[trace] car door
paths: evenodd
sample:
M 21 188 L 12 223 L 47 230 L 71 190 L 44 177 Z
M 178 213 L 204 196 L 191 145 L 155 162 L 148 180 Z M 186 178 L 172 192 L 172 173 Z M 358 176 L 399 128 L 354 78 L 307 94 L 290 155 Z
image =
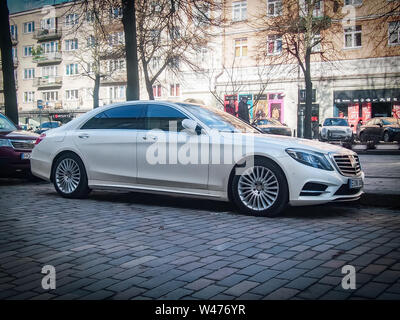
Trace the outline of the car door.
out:
M 206 189 L 208 182 L 208 160 L 204 165 L 201 162 L 199 149 L 204 142 L 207 148 L 209 147 L 207 139 L 201 143 L 200 137 L 184 132 L 182 125 L 182 120 L 190 118 L 187 114 L 175 107 L 159 103 L 147 104 L 146 121 L 146 129 L 138 132 L 137 141 L 137 159 L 138 177 L 137 181 L 139 184 L 170 188 Z M 190 154 L 195 155 L 193 158 L 189 159 L 185 150 Z M 192 149 L 195 153 L 197 147 L 198 154 L 191 153 Z
M 138 130 L 144 129 L 144 115 L 145 107 L 142 105 L 124 105 L 108 109 L 98 114 L 85 123 L 80 129 L 74 132 L 74 141 L 84 160 L 89 177 L 93 184 L 134 184 L 136 180 L 137 167 L 136 166 L 136 138 Z

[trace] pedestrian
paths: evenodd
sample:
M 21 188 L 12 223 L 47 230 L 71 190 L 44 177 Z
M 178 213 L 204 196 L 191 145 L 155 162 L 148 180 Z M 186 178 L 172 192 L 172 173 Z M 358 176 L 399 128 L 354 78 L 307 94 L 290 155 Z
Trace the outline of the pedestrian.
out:
M 249 116 L 248 103 L 247 105 L 248 98 L 247 96 L 243 96 L 241 99 L 241 100 L 238 107 L 238 117 L 242 120 L 248 123 L 250 122 Z

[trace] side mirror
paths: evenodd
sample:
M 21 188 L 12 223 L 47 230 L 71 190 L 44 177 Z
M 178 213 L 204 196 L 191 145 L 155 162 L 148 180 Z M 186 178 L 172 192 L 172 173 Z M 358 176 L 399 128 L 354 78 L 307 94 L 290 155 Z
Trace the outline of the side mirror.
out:
M 287 127 L 287 124 L 286 123 L 282 123 L 282 125 Z
M 319 123 L 319 127 L 322 127 L 321 123 L 320 125 Z
M 182 121 L 182 125 L 184 129 L 185 129 L 192 134 L 196 134 L 197 135 L 201 134 L 201 129 L 196 122 L 196 121 L 189 119 L 185 119 Z
M 383 127 L 383 124 L 380 122 L 378 125 L 379 127 Z
M 350 124 L 352 125 L 349 127 L 354 128 L 354 124 Z

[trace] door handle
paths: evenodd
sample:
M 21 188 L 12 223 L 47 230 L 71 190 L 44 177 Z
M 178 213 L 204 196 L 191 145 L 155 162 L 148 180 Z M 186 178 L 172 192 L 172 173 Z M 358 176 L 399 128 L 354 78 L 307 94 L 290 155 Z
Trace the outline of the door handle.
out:
M 143 136 L 142 139 L 145 140 L 152 139 L 150 140 L 157 141 L 158 138 L 155 136 L 150 135 L 146 136 Z
M 89 136 L 88 134 L 81 134 L 77 136 L 82 139 L 86 139 L 90 137 Z

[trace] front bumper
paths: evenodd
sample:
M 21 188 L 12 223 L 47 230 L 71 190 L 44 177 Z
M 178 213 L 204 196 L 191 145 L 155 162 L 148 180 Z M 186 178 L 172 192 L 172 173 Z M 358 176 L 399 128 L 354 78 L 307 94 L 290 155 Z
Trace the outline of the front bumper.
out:
M 290 165 L 286 167 L 285 173 L 288 181 L 289 191 L 289 205 L 296 206 L 320 204 L 335 201 L 348 201 L 357 200 L 363 193 L 362 188 L 354 189 L 349 189 L 348 187 L 349 179 L 362 179 L 364 184 L 364 174 L 362 171 L 356 176 L 345 176 L 338 172 L 336 168 L 332 171 L 323 170 L 307 166 L 300 163 L 293 159 L 288 159 L 288 163 L 290 161 Z M 304 188 L 307 183 L 321 185 L 327 187 L 321 192 L 316 192 L 313 194 L 304 193 Z
M 17 151 L 10 147 L 0 147 L 0 176 L 12 176 L 16 174 L 21 172 L 30 171 L 30 160 L 21 159 L 21 153 L 28 153 L 32 152 L 27 150 L 25 151 Z

